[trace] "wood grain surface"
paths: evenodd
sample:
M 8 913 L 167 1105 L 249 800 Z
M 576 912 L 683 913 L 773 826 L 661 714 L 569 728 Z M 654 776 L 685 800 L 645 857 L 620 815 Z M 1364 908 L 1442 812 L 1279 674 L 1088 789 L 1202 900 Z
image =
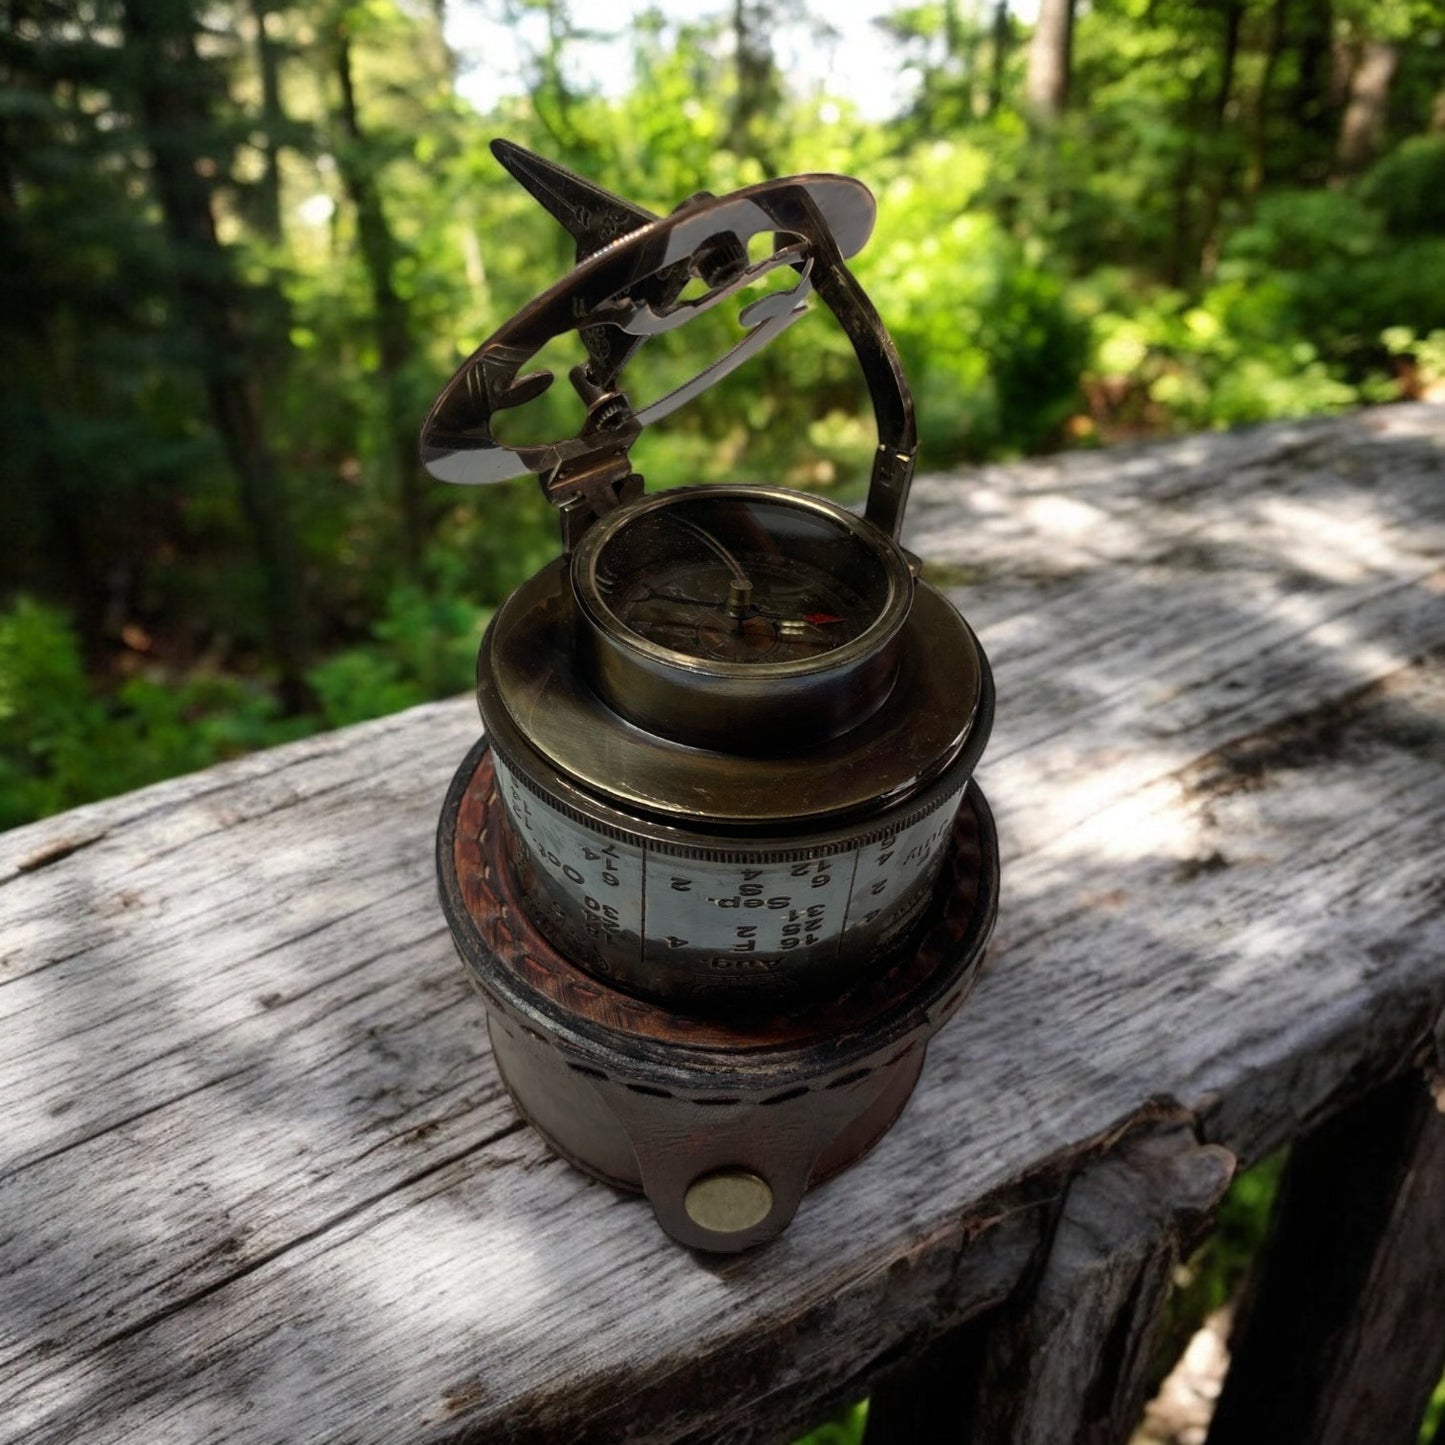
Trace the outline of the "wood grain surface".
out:
M 478 731 L 470 699 L 436 705 L 236 762 L 9 833 L 0 846 L 0 1439 L 70 1442 L 781 1440 L 1010 1291 L 1033 1259 L 1068 1178 L 1154 1119 L 1249 1163 L 1427 1052 L 1445 1000 L 1445 536 L 1445 409 L 1413 406 L 919 480 L 905 538 L 978 629 L 998 676 L 998 721 L 979 775 L 998 817 L 1005 873 L 992 963 L 970 1002 L 934 1042 L 918 1092 L 899 1124 L 864 1163 L 808 1196 L 788 1234 L 760 1252 L 719 1263 L 672 1246 L 640 1203 L 561 1165 L 515 1117 L 490 1063 L 481 1008 L 455 959 L 434 894 L 433 831 L 448 779 Z

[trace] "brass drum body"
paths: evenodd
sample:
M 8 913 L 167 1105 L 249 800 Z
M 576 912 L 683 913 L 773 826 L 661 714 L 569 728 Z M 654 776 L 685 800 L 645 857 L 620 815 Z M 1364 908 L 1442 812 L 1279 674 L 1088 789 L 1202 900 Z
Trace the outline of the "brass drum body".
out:
M 478 698 L 493 753 L 518 898 L 548 942 L 595 975 L 631 992 L 686 1010 L 758 1013 L 802 1006 L 837 991 L 899 946 L 921 915 L 939 872 L 950 827 L 992 723 L 992 681 L 984 654 L 955 608 L 921 581 L 900 629 L 896 677 L 881 706 L 853 729 L 804 750 L 773 755 L 702 749 L 647 732 L 614 713 L 589 684 L 577 654 L 579 631 L 566 565 L 560 559 L 517 590 L 494 618 L 478 657 Z M 722 708 L 727 680 L 713 680 Z

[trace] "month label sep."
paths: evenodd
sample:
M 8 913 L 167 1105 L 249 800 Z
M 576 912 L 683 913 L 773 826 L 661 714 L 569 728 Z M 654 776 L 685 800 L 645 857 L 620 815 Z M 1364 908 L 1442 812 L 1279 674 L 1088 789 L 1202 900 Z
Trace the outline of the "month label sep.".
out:
M 675 939 L 709 955 L 707 967 L 718 974 L 772 971 L 790 954 L 803 954 L 821 948 L 833 953 L 846 911 L 854 860 L 852 852 L 798 862 L 760 861 L 750 864 L 725 864 L 649 854 L 646 905 L 647 957 L 664 963 Z

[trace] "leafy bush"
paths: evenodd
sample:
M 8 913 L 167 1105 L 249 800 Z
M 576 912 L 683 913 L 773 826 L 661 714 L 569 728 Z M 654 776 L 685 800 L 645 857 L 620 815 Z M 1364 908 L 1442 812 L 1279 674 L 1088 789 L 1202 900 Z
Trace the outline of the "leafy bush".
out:
M 1445 290 L 1434 278 L 1445 274 L 1445 239 L 1421 238 L 1401 243 L 1390 238 L 1382 215 L 1351 191 L 1286 191 L 1263 197 L 1251 220 L 1235 229 L 1222 250 L 1215 278 L 1194 295 L 1179 289 L 1139 286 L 1133 272 L 1103 271 L 1077 285 L 1085 306 L 1093 314 L 1094 347 L 1090 372 L 1100 385 L 1148 399 L 1150 428 L 1231 426 L 1393 399 L 1400 391 L 1394 357 L 1445 325 Z M 1429 368 L 1429 339 L 1419 342 Z
M 62 611 L 23 597 L 0 614 L 0 827 L 7 827 L 303 735 L 318 726 L 315 718 L 282 719 L 275 699 L 265 687 L 236 678 L 199 671 L 176 683 L 145 675 L 132 676 L 107 696 L 88 679 L 73 626 Z
M 62 610 L 22 597 L 0 614 L 0 828 L 5 828 L 334 726 L 364 720 L 469 688 L 484 613 L 452 597 L 438 598 L 408 584 L 394 589 L 371 644 L 345 649 L 311 671 L 309 679 L 320 702 L 320 713 L 284 718 L 275 697 L 262 682 L 198 669 L 177 680 L 158 669 L 136 673 L 107 693 L 88 677 L 73 625 Z
M 1445 134 L 1410 137 L 1375 165 L 1362 182 L 1361 193 L 1380 214 L 1389 233 L 1400 238 L 1437 237 L 1445 234 Z
M 1445 325 L 1445 289 L 1437 279 L 1445 274 L 1445 239 L 1427 237 L 1400 243 L 1387 234 L 1384 216 L 1351 192 L 1282 192 L 1261 203 L 1254 221 L 1233 235 L 1222 256 L 1215 299 L 1205 298 L 1242 347 L 1301 339 L 1326 360 L 1342 363 L 1344 379 L 1362 382 L 1381 359 L 1378 336 L 1388 326 L 1406 323 L 1425 331 Z
M 978 202 L 988 171 L 988 157 L 976 146 L 935 141 L 908 153 L 880 194 L 880 239 L 859 261 L 858 274 L 891 326 L 915 394 L 925 456 L 930 463 L 1038 449 L 1057 440 L 1063 421 L 1077 405 L 1079 374 L 1088 353 L 1088 324 L 1070 303 L 1062 276 L 1030 259 L 1024 248 Z
M 478 642 L 488 614 L 460 600 L 460 586 L 453 592 L 429 592 L 409 583 L 393 589 L 383 616 L 374 626 L 372 642 L 344 649 L 310 671 L 308 679 L 317 696 L 325 725 L 336 727 L 384 715 L 427 701 L 466 690 L 472 685 Z
M 794 1445 L 861 1445 L 866 1427 L 868 1403 L 864 1401 L 838 1412 L 834 1418 L 816 1427 Z

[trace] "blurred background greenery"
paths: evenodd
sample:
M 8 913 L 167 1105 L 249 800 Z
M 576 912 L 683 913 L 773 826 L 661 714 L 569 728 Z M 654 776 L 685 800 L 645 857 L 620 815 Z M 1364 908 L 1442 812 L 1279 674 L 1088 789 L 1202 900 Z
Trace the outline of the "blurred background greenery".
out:
M 419 418 L 460 358 L 571 263 L 568 238 L 495 164 L 485 141 L 504 133 L 653 208 L 797 169 L 856 173 L 879 195 L 879 227 L 856 267 L 898 340 L 918 399 L 926 467 L 1431 394 L 1445 383 L 1445 3 L 1422 0 L 976 0 L 850 7 L 873 68 L 841 81 L 796 59 L 837 53 L 839 14 L 799 0 L 615 11 L 615 24 L 553 0 L 9 0 L 0 48 L 0 325 L 7 368 L 1 403 L 0 827 L 255 748 L 465 689 L 487 609 L 556 549 L 548 510 L 526 481 L 478 493 L 431 483 L 415 462 Z M 821 313 L 640 444 L 637 459 L 654 486 L 733 474 L 845 490 L 862 478 L 872 439 L 847 343 Z M 645 355 L 632 382 L 640 400 L 718 341 L 714 331 Z M 566 426 L 561 385 L 540 406 L 539 429 Z

